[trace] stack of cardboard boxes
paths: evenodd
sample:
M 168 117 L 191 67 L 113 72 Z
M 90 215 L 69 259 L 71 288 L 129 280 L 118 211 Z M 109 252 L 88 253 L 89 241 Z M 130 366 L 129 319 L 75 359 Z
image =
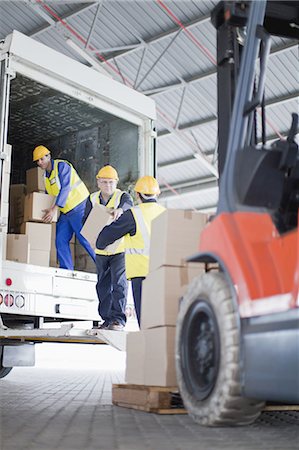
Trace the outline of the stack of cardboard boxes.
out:
M 137 384 L 151 386 L 177 386 L 174 359 L 175 347 L 175 329 L 180 299 L 184 294 L 190 282 L 203 271 L 203 266 L 199 264 L 187 264 L 185 258 L 197 252 L 200 233 L 207 221 L 207 216 L 201 213 L 179 210 L 167 210 L 153 221 L 152 226 L 150 257 L 150 271 L 143 283 L 141 314 L 141 331 L 129 333 L 127 337 L 127 350 L 126 383 L 131 384 Z
M 46 224 L 41 221 L 44 214 L 44 210 L 52 206 L 54 202 L 54 197 L 44 193 L 45 191 L 42 169 L 37 167 L 26 171 L 26 185 L 12 185 L 10 188 L 10 230 L 13 234 L 7 234 L 7 252 L 6 257 L 10 260 L 44 266 L 49 266 L 50 258 L 52 228 L 57 224 Z M 53 217 L 53 222 L 57 222 L 57 214 Z

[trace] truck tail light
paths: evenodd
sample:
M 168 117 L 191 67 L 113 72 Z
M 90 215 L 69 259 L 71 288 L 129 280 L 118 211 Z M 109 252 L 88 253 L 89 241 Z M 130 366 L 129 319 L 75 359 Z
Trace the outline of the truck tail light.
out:
M 23 295 L 17 295 L 15 299 L 15 305 L 19 308 L 23 308 L 25 304 L 25 299 Z
M 4 303 L 6 306 L 11 307 L 14 303 L 14 297 L 10 294 L 6 294 L 4 298 Z

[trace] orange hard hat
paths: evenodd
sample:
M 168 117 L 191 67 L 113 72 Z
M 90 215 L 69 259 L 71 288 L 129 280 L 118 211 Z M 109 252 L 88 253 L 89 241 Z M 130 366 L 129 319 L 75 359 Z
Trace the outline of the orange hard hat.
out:
M 40 145 L 36 147 L 35 148 L 33 151 L 33 161 L 37 161 L 43 157 L 49 154 L 50 154 L 50 152 L 48 148 L 42 145 Z
M 96 176 L 97 180 L 99 178 L 106 178 L 113 179 L 117 181 L 119 180 L 117 171 L 111 166 L 110 165 L 106 165 L 99 170 Z
M 136 192 L 147 195 L 158 195 L 160 194 L 160 190 L 158 182 L 154 177 L 150 176 L 143 176 L 137 180 L 134 190 Z

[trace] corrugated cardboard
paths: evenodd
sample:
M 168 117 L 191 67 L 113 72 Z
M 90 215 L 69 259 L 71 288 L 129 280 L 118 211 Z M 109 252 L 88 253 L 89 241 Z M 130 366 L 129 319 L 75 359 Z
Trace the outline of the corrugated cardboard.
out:
M 207 221 L 207 216 L 201 213 L 182 210 L 172 210 L 170 209 L 165 211 L 153 220 L 151 231 L 150 256 L 149 270 L 153 271 L 159 267 L 164 265 L 175 266 L 182 266 L 186 264 L 185 258 L 189 257 L 198 251 L 199 240 L 201 232 L 205 226 Z
M 9 231 L 15 233 L 19 232 L 20 226 L 24 219 L 24 203 L 26 192 L 26 186 L 23 184 L 10 185 L 9 196 Z
M 186 291 L 189 284 L 194 278 L 204 271 L 203 265 L 199 264 L 189 264 L 184 267 L 163 266 L 150 273 L 143 282 L 142 291 L 141 325 L 141 329 L 151 328 L 161 326 L 175 326 L 179 307 L 179 302 Z
M 39 250 L 34 250 L 30 248 L 29 255 L 29 264 L 30 264 L 49 267 L 50 253 L 49 251 Z
M 74 265 L 76 270 L 78 270 L 86 272 L 96 273 L 96 267 L 95 263 L 88 253 L 87 252 L 78 241 L 74 246 L 75 252 Z
M 144 374 L 145 376 L 145 367 L 144 363 L 145 359 L 145 334 L 139 331 L 137 332 L 131 332 L 127 334 L 126 355 L 126 366 L 125 381 L 130 384 L 145 384 Z
M 175 327 L 159 327 L 157 328 L 148 329 L 144 331 L 145 335 L 145 385 L 156 386 L 177 386 L 175 364 Z
M 132 384 L 138 384 L 152 386 L 177 386 L 175 367 L 175 327 L 158 327 L 137 332 L 129 333 L 127 339 L 127 352 L 126 375 L 126 382 Z
M 51 224 L 40 223 L 34 222 L 27 222 L 22 224 L 20 230 L 21 234 L 26 234 L 29 238 L 30 250 L 40 250 L 49 252 L 51 247 Z
M 113 220 L 106 207 L 102 205 L 95 204 L 86 220 L 84 225 L 81 231 L 82 236 L 84 236 L 88 241 L 94 249 L 96 246 L 96 241 L 98 236 L 100 232 L 106 225 L 110 224 Z M 119 244 L 121 240 L 118 240 L 113 243 L 104 249 L 109 252 L 114 253 Z
M 20 234 L 7 234 L 7 251 L 6 256 L 7 260 L 10 260 L 25 263 L 29 263 L 29 253 L 30 247 L 29 243 L 28 236 Z
M 44 172 L 40 167 L 36 167 L 26 171 L 26 180 L 27 192 L 28 194 L 34 192 L 45 192 L 44 173 Z
M 25 199 L 24 210 L 24 222 L 36 221 L 37 222 L 42 222 L 42 219 L 45 214 L 44 210 L 52 207 L 55 202 L 55 197 L 44 193 L 35 192 L 30 194 L 26 195 Z M 57 211 L 52 220 L 52 222 L 57 222 Z

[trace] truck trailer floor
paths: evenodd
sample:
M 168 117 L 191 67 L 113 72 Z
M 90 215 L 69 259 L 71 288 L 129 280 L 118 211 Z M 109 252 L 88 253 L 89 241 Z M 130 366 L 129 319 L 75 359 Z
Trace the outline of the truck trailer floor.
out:
M 13 370 L 8 376 L 0 381 L 0 450 L 83 450 L 219 450 L 299 450 L 299 411 L 279 412 L 264 412 L 258 421 L 251 426 L 235 428 L 206 428 L 198 426 L 186 415 L 174 415 L 164 416 L 113 406 L 111 400 L 112 383 L 122 383 L 124 379 L 123 369 L 118 371 L 33 368 L 19 368 Z

